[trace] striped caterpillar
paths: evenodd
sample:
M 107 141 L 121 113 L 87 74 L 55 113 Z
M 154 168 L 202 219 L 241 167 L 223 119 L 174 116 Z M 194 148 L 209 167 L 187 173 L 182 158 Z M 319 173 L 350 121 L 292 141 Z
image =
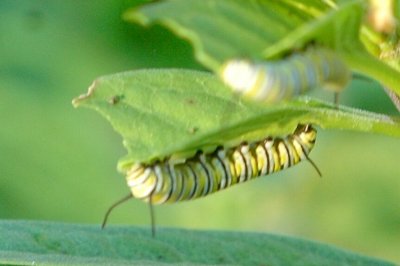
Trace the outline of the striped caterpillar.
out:
M 351 77 L 351 72 L 345 63 L 332 51 L 322 48 L 312 47 L 301 53 L 295 53 L 285 59 L 274 61 L 251 61 L 243 59 L 232 59 L 223 64 L 219 72 L 221 79 L 236 92 L 250 99 L 271 103 L 289 99 L 317 87 L 322 87 L 335 92 L 335 101 L 337 104 L 337 95 L 345 88 Z
M 213 152 L 205 154 L 199 150 L 196 155 L 181 162 L 175 164 L 168 160 L 160 161 L 150 164 L 139 163 L 132 166 L 127 172 L 126 180 L 131 193 L 110 207 L 105 216 L 102 227 L 105 226 L 109 214 L 115 206 L 133 197 L 150 203 L 153 236 L 155 231 L 153 209 L 153 204 L 171 203 L 203 197 L 215 192 L 252 179 L 280 171 L 296 164 L 305 159 L 310 161 L 320 175 L 320 171 L 308 156 L 315 143 L 316 137 L 316 130 L 309 124 L 299 124 L 293 133 L 283 138 L 277 137 L 270 137 L 251 143 L 243 143 L 234 147 L 219 147 Z

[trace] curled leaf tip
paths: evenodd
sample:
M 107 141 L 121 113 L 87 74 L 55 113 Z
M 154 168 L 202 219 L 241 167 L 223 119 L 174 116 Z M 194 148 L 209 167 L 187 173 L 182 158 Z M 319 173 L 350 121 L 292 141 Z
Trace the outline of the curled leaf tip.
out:
M 89 86 L 88 91 L 86 94 L 81 94 L 81 95 L 77 97 L 72 100 L 72 104 L 75 108 L 79 106 L 81 102 L 85 100 L 91 96 L 93 94 L 97 84 L 97 82 L 96 80 Z

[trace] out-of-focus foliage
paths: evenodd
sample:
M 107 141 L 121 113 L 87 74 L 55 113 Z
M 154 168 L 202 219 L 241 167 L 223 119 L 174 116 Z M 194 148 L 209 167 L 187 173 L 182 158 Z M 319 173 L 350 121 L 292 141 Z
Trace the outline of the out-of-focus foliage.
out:
M 78 220 L 95 222 L 99 221 L 106 207 L 118 195 L 126 190 L 121 178 L 115 171 L 115 164 L 118 157 L 124 153 L 120 137 L 116 135 L 102 119 L 90 112 L 76 112 L 71 105 L 71 99 L 85 89 L 95 77 L 103 74 L 144 67 L 175 67 L 183 65 L 192 68 L 199 68 L 192 58 L 190 46 L 159 27 L 148 30 L 124 23 L 121 19 L 121 14 L 125 9 L 142 1 L 102 1 L 77 3 L 68 1 L 7 1 L 0 1 L 0 98 L 0 119 L 2 126 L 0 133 L 0 217 L 5 218 L 35 218 L 74 221 Z M 180 51 L 180 57 L 173 56 L 176 48 Z
M 368 52 L 361 43 L 368 41 L 368 45 L 372 41 L 364 37 L 363 20 L 366 13 L 367 2 L 360 0 L 351 0 L 332 6 L 319 1 L 304 1 L 300 3 L 296 1 L 262 1 L 252 0 L 244 2 L 236 0 L 213 0 L 197 1 L 194 6 L 185 0 L 177 0 L 173 1 L 164 1 L 156 4 L 148 5 L 138 9 L 133 8 L 123 16 L 129 21 L 137 22 L 147 25 L 160 22 L 178 35 L 188 39 L 193 45 L 197 59 L 210 69 L 217 71 L 224 61 L 234 57 L 270 58 L 286 52 L 301 48 L 312 41 L 334 49 L 336 53 L 344 58 L 351 69 L 360 72 L 378 80 L 400 95 L 400 73 L 382 62 Z
M 0 6 L 0 119 L 2 126 L 0 133 L 0 218 L 57 220 L 71 222 L 100 223 L 105 210 L 111 202 L 128 192 L 124 179 L 114 169 L 119 157 L 125 153 L 119 136 L 112 131 L 107 122 L 93 112 L 73 110 L 70 100 L 84 91 L 96 77 L 106 74 L 147 67 L 170 67 L 201 68 L 193 59 L 191 46 L 159 26 L 147 28 L 127 24 L 121 20 L 121 14 L 129 7 L 137 5 L 140 1 L 61 1 L 39 0 L 32 1 L 2 0 Z M 162 226 L 180 226 L 190 228 L 208 228 L 257 230 L 296 235 L 332 243 L 354 250 L 400 262 L 398 253 L 400 214 L 398 210 L 400 180 L 397 167 L 400 144 L 397 139 L 381 136 L 319 130 L 317 145 L 311 156 L 324 173 L 324 179 L 317 178 L 311 167 L 305 164 L 270 177 L 251 182 L 201 200 L 156 208 L 157 225 Z M 340 103 L 380 113 L 397 114 L 396 110 L 377 84 L 357 79 L 341 96 Z M 147 205 L 133 200 L 114 212 L 110 222 L 149 225 Z M 316 90 L 317 97 L 329 99 L 330 95 Z

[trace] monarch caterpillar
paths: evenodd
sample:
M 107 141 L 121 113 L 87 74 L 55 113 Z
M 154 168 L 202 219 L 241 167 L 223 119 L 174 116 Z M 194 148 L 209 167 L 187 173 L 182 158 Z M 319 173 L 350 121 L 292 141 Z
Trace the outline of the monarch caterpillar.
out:
M 106 224 L 107 218 L 112 209 L 116 206 L 132 197 L 146 201 L 150 204 L 153 237 L 155 231 L 152 206 L 155 204 L 170 203 L 198 198 L 246 181 L 282 170 L 296 164 L 305 159 L 309 161 L 321 176 L 318 169 L 308 156 L 314 145 L 316 138 L 316 130 L 309 124 L 299 124 L 293 133 L 283 138 L 277 137 L 267 137 L 262 140 L 250 143 L 243 143 L 238 146 L 225 148 L 221 146 L 211 153 L 205 153 L 198 151 L 195 156 L 178 163 L 173 163 L 168 160 L 158 161 L 151 164 L 145 164 L 139 163 L 132 166 L 127 172 L 126 180 L 131 192 L 130 194 L 110 207 L 105 216 L 102 227 Z
M 323 87 L 335 92 L 335 102 L 337 102 L 337 95 L 346 85 L 350 81 L 351 73 L 347 66 L 334 52 L 327 49 L 312 47 L 301 53 L 295 53 L 285 59 L 274 61 L 251 61 L 244 59 L 232 59 L 223 64 L 219 72 L 221 79 L 236 92 L 256 101 L 262 101 L 271 103 L 289 99 L 294 95 L 298 95 L 303 93 L 310 89 L 317 87 Z

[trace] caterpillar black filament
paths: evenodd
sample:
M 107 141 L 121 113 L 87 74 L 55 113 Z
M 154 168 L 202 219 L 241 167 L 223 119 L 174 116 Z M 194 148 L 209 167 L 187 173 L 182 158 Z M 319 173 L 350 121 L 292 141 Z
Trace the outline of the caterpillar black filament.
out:
M 243 143 L 239 146 L 226 148 L 222 147 L 217 148 L 214 152 L 206 154 L 200 151 L 195 156 L 175 164 L 167 160 L 156 162 L 152 164 L 134 164 L 127 173 L 126 180 L 131 191 L 129 195 L 112 206 L 107 212 L 103 224 L 103 228 L 111 210 L 120 203 L 132 197 L 150 202 L 153 234 L 154 236 L 154 224 L 152 204 L 170 203 L 198 198 L 243 182 L 279 171 L 294 165 L 305 159 L 309 160 L 320 175 L 320 172 L 314 163 L 310 160 L 308 156 L 314 145 L 316 138 L 316 131 L 310 124 L 298 125 L 293 133 L 283 138 L 275 137 L 268 137 L 260 141 L 249 143 Z
M 345 88 L 351 77 L 351 72 L 345 63 L 340 59 L 336 53 L 327 49 L 312 47 L 301 53 L 296 53 L 284 59 L 276 61 L 271 61 L 255 62 L 243 59 L 235 59 L 227 61 L 221 68 L 219 74 L 222 80 L 236 92 L 244 96 L 257 101 L 262 101 L 271 103 L 289 99 L 295 96 L 302 94 L 308 90 L 319 87 L 321 87 L 331 90 L 337 94 Z

